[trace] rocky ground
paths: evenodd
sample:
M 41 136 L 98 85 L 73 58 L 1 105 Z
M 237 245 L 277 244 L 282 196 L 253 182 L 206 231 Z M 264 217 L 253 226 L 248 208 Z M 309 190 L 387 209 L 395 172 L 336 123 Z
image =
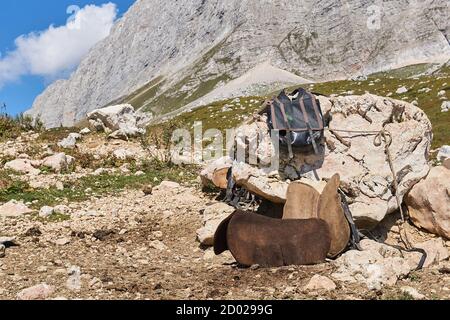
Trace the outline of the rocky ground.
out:
M 2 190 L 0 194 L 0 203 L 5 203 L 11 199 L 24 200 L 29 213 L 6 217 L 0 206 L 0 238 L 4 246 L 0 253 L 0 299 L 271 299 L 450 299 L 450 265 L 448 261 L 438 261 L 427 269 L 409 273 L 394 285 L 370 290 L 364 282 L 349 283 L 332 277 L 339 267 L 333 263 L 312 266 L 265 269 L 255 266 L 251 268 L 239 268 L 229 253 L 216 257 L 210 248 L 200 245 L 195 232 L 204 225 L 202 214 L 205 209 L 217 203 L 216 194 L 203 192 L 196 175 L 188 173 L 190 169 L 180 168 L 176 172 L 159 170 L 159 175 L 150 172 L 152 168 L 136 165 L 129 169 L 119 162 L 111 164 L 100 173 L 96 167 L 80 166 L 83 154 L 91 153 L 98 159 L 112 159 L 114 152 L 126 146 L 128 150 L 135 150 L 128 156 L 138 160 L 146 153 L 138 141 L 125 142 L 110 140 L 99 134 L 90 134 L 77 143 L 74 168 L 61 173 L 47 172 L 40 166 L 41 173 L 20 173 L 2 170 Z M 2 142 L 2 159 L 17 157 L 39 161 L 48 155 L 58 139 L 67 133 L 55 132 L 51 134 L 26 134 L 16 141 Z M 410 231 L 421 243 L 434 237 L 411 227 Z M 95 181 L 107 181 L 107 187 L 90 186 L 79 181 L 93 176 Z M 129 178 L 124 185 L 122 180 L 106 179 L 116 174 Z M 40 141 L 34 147 L 36 151 L 33 155 L 28 149 L 31 141 Z M 395 240 L 398 236 L 393 227 L 388 236 Z M 62 181 L 60 193 L 53 194 L 58 188 L 56 181 Z M 42 207 L 51 206 L 47 214 Z M 34 199 L 30 194 L 42 194 Z M 32 187 L 37 180 L 43 182 Z

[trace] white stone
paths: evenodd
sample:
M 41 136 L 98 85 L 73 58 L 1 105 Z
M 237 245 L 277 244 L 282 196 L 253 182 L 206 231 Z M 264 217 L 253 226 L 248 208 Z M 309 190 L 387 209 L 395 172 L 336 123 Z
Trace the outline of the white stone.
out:
M 216 203 L 205 208 L 203 215 L 203 227 L 197 230 L 197 237 L 199 241 L 202 245 L 209 246 L 214 246 L 214 235 L 218 227 L 222 221 L 232 214 L 235 210 L 234 208 L 226 204 L 222 203 Z
M 38 166 L 38 163 L 32 161 L 27 159 L 18 159 L 7 162 L 4 166 L 4 169 L 13 171 L 25 174 L 38 175 L 40 172 L 40 170 L 35 168 L 35 166 Z
M 398 89 L 397 89 L 396 93 L 399 94 L 403 94 L 409 91 L 408 90 L 405 86 L 403 86 L 401 87 Z
M 450 158 L 450 146 L 448 145 L 443 145 L 439 150 L 439 152 L 437 156 L 437 160 L 440 162 L 444 162 L 446 159 Z
M 33 210 L 27 207 L 23 202 L 19 202 L 14 200 L 11 200 L 11 201 L 1 206 L 0 207 L 0 217 L 19 217 L 33 212 Z
M 66 282 L 66 286 L 68 290 L 75 291 L 80 291 L 82 286 L 81 283 L 81 268 L 77 266 L 72 266 L 68 269 L 68 273 L 69 277 Z
M 179 183 L 174 182 L 170 181 L 164 181 L 156 188 L 161 191 L 162 190 L 170 190 L 179 189 L 181 187 Z
M 411 296 L 413 299 L 418 300 L 422 300 L 426 299 L 426 296 L 418 292 L 417 289 L 413 288 L 409 286 L 405 286 L 401 288 L 401 290 L 402 292 L 407 294 Z
M 134 159 L 135 157 L 135 153 L 126 149 L 118 149 L 113 152 L 113 156 L 118 159 L 121 160 Z
M 336 289 L 336 285 L 332 280 L 327 277 L 319 275 L 314 275 L 312 278 L 305 287 L 304 289 L 307 291 L 332 291 Z
M 168 247 L 162 242 L 158 240 L 154 240 L 149 244 L 150 248 L 151 248 L 155 249 L 159 251 L 164 251 L 168 249 Z
M 49 168 L 53 171 L 57 173 L 59 173 L 62 171 L 67 170 L 71 167 L 70 166 L 74 164 L 75 160 L 76 159 L 71 156 L 69 156 L 64 153 L 59 153 L 48 157 L 44 159 L 42 165 Z
M 65 149 L 74 149 L 76 146 L 78 140 L 82 139 L 82 138 L 81 134 L 77 133 L 70 133 L 68 137 L 62 140 L 58 143 L 58 146 Z
M 85 128 L 81 130 L 80 133 L 82 135 L 87 135 L 91 133 L 91 130 L 89 128 Z
M 144 119 L 148 120 L 144 114 L 135 111 L 135 109 L 130 104 L 124 104 L 122 105 L 117 105 L 95 110 L 89 113 L 88 117 L 91 122 L 91 126 L 93 126 L 95 130 L 99 131 L 108 129 L 111 133 L 108 137 L 115 139 L 122 139 L 126 140 L 131 137 L 135 137 L 144 134 L 146 130 L 141 127 Z
M 450 109 L 450 101 L 444 101 L 441 106 L 441 112 L 448 112 Z
M 17 299 L 20 300 L 45 300 L 49 298 L 53 293 L 55 291 L 54 287 L 51 286 L 44 283 L 23 290 L 18 293 L 17 295 Z
M 54 212 L 54 208 L 53 207 L 45 206 L 41 208 L 39 213 L 39 217 L 43 218 L 47 218 L 51 216 Z

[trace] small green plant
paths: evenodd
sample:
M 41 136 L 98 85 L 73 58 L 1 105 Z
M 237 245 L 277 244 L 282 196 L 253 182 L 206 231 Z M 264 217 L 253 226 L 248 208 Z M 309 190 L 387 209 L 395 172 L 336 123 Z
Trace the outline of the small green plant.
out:
M 44 127 L 43 123 L 39 117 L 34 118 L 28 115 L 21 113 L 14 117 L 10 116 L 6 111 L 6 105 L 4 104 L 0 113 L 0 140 L 10 139 L 14 139 L 18 137 L 22 133 L 31 131 L 40 132 L 44 131 Z

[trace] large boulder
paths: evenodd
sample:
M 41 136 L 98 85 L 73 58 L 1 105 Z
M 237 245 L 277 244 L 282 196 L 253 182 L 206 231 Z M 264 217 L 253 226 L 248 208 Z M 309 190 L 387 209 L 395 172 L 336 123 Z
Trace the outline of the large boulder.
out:
M 396 248 L 370 240 L 361 240 L 362 251 L 353 250 L 345 253 L 333 263 L 337 269 L 332 275 L 333 278 L 340 281 L 351 283 L 363 283 L 371 290 L 379 290 L 385 286 L 394 286 L 399 279 L 403 278 L 416 269 L 422 256 L 419 252 L 402 252 Z M 425 250 L 427 254 L 427 258 L 425 262 L 425 268 L 448 258 L 448 251 L 445 247 L 440 239 L 435 239 L 426 243 L 414 245 Z
M 8 162 L 4 165 L 4 169 L 9 170 L 20 173 L 34 175 L 38 175 L 41 171 L 35 167 L 39 167 L 40 163 L 39 162 L 27 159 L 17 159 Z
M 111 132 L 110 137 L 120 139 L 127 139 L 131 137 L 135 137 L 145 133 L 144 125 L 149 121 L 148 116 L 135 110 L 132 105 L 126 104 L 117 105 L 95 110 L 88 114 L 89 121 L 92 128 L 97 131 Z
M 27 207 L 23 202 L 19 202 L 14 200 L 12 200 L 7 203 L 0 206 L 0 217 L 5 217 L 9 218 L 13 217 L 19 217 L 33 212 L 33 210 Z
M 63 153 L 59 153 L 48 157 L 44 159 L 42 165 L 51 169 L 56 173 L 60 173 L 61 171 L 68 170 L 75 160 L 76 159 Z
M 450 170 L 442 166 L 432 168 L 427 178 L 415 185 L 409 193 L 405 200 L 413 223 L 418 227 L 440 236 L 450 239 Z
M 201 171 L 200 175 L 203 185 L 209 187 L 215 187 L 223 189 L 226 183 L 226 174 L 232 166 L 234 161 L 229 157 L 224 157 L 217 160 L 213 161 L 206 165 L 204 169 Z M 224 177 L 224 172 L 225 174 L 225 180 Z
M 68 137 L 62 140 L 58 143 L 58 146 L 65 149 L 73 149 L 76 147 L 77 143 L 77 141 L 82 139 L 82 135 L 78 133 L 70 133 Z
M 437 160 L 441 162 L 443 162 L 447 159 L 450 158 L 450 147 L 449 145 L 445 145 L 440 148 L 437 156 Z
M 204 211 L 203 216 L 203 227 L 197 230 L 197 236 L 199 241 L 202 245 L 209 246 L 214 246 L 214 237 L 215 233 L 221 222 L 231 215 L 235 210 L 234 208 L 223 203 L 217 203 L 207 207 Z
M 309 153 L 297 153 L 291 162 L 286 152 L 281 149 L 279 157 L 279 169 L 275 170 L 267 165 L 276 155 L 265 119 L 261 118 L 250 124 L 246 124 L 236 130 L 237 146 L 248 146 L 252 140 L 260 143 L 249 153 L 255 156 L 258 164 L 249 165 L 249 161 L 234 162 L 233 167 L 234 177 L 239 185 L 260 196 L 273 202 L 283 204 L 286 200 L 286 194 L 289 183 L 294 180 L 314 184 L 323 180 L 328 180 L 336 173 L 340 174 L 343 188 L 349 196 L 350 207 L 359 226 L 364 227 L 371 227 L 382 221 L 385 216 L 398 210 L 398 205 L 393 192 L 393 177 L 383 143 L 379 145 L 374 144 L 376 133 L 384 129 L 391 133 L 392 139 L 390 150 L 399 185 L 398 194 L 401 201 L 415 184 L 427 176 L 430 169 L 427 158 L 432 140 L 432 128 L 429 120 L 423 111 L 411 104 L 401 101 L 367 94 L 362 96 L 333 97 L 329 99 L 321 97 L 321 105 L 326 106 L 325 115 L 330 119 L 329 128 L 339 131 L 325 130 L 326 142 L 322 147 L 319 154 Z

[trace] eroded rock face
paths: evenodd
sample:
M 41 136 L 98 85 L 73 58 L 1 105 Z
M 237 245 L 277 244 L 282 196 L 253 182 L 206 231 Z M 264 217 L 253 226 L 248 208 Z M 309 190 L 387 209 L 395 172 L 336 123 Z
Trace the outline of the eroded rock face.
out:
M 301 5 L 295 0 L 254 1 L 248 0 L 214 0 L 204 1 L 182 0 L 174 1 L 138 0 L 116 24 L 107 38 L 99 43 L 88 53 L 70 79 L 56 81 L 35 101 L 29 115 L 40 115 L 46 126 L 55 127 L 60 125 L 69 126 L 85 118 L 87 112 L 118 101 L 146 86 L 154 93 L 148 98 L 143 95 L 131 102 L 136 108 L 140 107 L 138 100 L 149 100 L 142 102 L 158 115 L 167 113 L 178 106 L 162 107 L 159 103 L 168 98 L 182 107 L 197 98 L 199 91 L 207 94 L 214 85 L 223 83 L 225 79 L 239 79 L 256 66 L 266 61 L 275 67 L 312 77 L 318 80 L 348 78 L 404 66 L 408 64 L 447 61 L 450 55 L 450 47 L 446 38 L 449 34 L 447 0 L 421 1 L 383 1 L 380 5 L 382 20 L 379 31 L 369 27 L 375 19 L 370 10 L 374 4 L 374 0 L 361 0 L 345 3 L 335 0 L 302 0 Z
M 359 226 L 370 227 L 381 221 L 387 215 L 399 209 L 393 193 L 393 177 L 388 160 L 384 142 L 379 145 L 374 144 L 377 133 L 384 129 L 390 133 L 392 140 L 390 151 L 399 186 L 398 193 L 401 201 L 417 182 L 426 177 L 430 169 L 427 158 L 432 140 L 432 130 L 431 123 L 422 110 L 406 102 L 367 94 L 363 96 L 352 96 L 329 98 L 321 98 L 322 105 L 329 105 L 329 110 L 323 110 L 331 119 L 329 127 L 338 131 L 326 131 L 326 143 L 322 146 L 320 155 L 313 154 L 296 153 L 295 158 L 290 162 L 287 153 L 280 149 L 280 166 L 278 171 L 264 165 L 272 158 L 274 150 L 266 122 L 261 119 L 253 124 L 245 125 L 237 130 L 247 134 L 247 139 L 237 138 L 237 145 L 257 139 L 258 132 L 262 132 L 256 154 L 259 166 L 252 165 L 242 162 L 234 162 L 233 167 L 234 177 L 238 184 L 252 192 L 272 202 L 283 204 L 286 200 L 287 187 L 291 181 L 297 180 L 317 186 L 323 180 L 329 180 L 334 174 L 339 173 L 342 181 L 341 186 L 348 195 L 351 210 Z M 358 131 L 371 132 L 365 134 Z M 346 132 L 346 130 L 359 132 Z
M 409 193 L 405 200 L 409 210 L 410 217 L 415 225 L 437 235 L 450 239 L 450 170 L 442 166 L 432 168 L 427 178 L 415 185 Z

